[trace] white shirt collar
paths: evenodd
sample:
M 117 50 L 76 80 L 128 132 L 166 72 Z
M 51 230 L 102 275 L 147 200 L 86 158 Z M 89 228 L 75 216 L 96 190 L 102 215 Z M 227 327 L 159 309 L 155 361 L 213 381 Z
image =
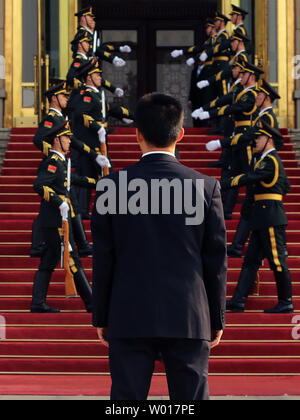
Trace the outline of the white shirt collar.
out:
M 241 82 L 242 78 L 239 78 L 235 81 L 234 85 L 236 85 Z
M 276 149 L 274 148 L 270 150 L 269 150 L 262 155 L 261 160 L 262 160 L 270 153 L 274 151 L 276 151 Z
M 221 30 L 217 33 L 217 37 L 218 36 L 222 33 L 226 31 L 226 28 L 225 28 Z
M 92 30 L 86 27 L 87 26 L 82 25 L 83 28 L 87 30 L 90 34 L 94 35 L 94 32 L 90 31 Z
M 240 55 L 241 54 L 246 52 L 245 48 L 244 50 L 239 51 L 236 55 L 236 57 Z
M 266 107 L 268 108 L 264 108 L 264 109 L 260 111 L 259 116 L 260 116 L 268 110 L 272 110 L 274 108 L 270 107 Z
M 61 153 L 57 151 L 53 150 L 51 150 L 52 152 L 57 154 L 65 161 L 66 160 L 65 156 Z
M 254 85 L 255 86 L 251 86 L 244 89 L 243 92 L 244 92 L 251 89 L 256 89 L 256 86 Z
M 143 158 L 149 155 L 158 154 L 165 154 L 171 156 L 171 157 L 175 157 L 175 155 L 174 154 L 170 152 L 160 151 L 152 151 L 154 152 L 150 152 L 146 153 L 142 156 Z
M 86 88 L 89 88 L 93 90 L 97 93 L 99 93 L 99 91 L 96 87 L 88 85 L 86 85 Z
M 84 54 L 81 52 L 77 52 L 77 55 L 81 55 L 84 59 L 88 60 L 88 57 Z
M 51 107 L 50 106 L 49 111 L 52 110 L 58 114 L 59 116 L 63 117 L 63 113 L 62 115 L 61 111 L 60 111 L 55 108 Z
M 243 23 L 238 24 L 235 28 L 236 29 L 245 24 Z

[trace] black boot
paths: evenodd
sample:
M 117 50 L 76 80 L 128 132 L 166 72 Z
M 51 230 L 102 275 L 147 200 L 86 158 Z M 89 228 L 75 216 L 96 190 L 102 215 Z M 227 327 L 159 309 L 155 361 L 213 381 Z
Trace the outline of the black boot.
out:
M 47 294 L 52 273 L 51 271 L 37 271 L 34 281 L 33 290 L 32 302 L 31 309 L 31 313 L 57 313 L 61 312 L 57 309 L 54 309 L 46 305 L 46 298 Z
M 90 313 L 92 312 L 92 290 L 89 282 L 83 269 L 81 267 L 74 276 L 74 280 L 77 291 L 77 292 L 82 299 L 85 305 L 87 312 Z
M 294 309 L 292 299 L 292 285 L 290 273 L 289 271 L 285 271 L 279 272 L 274 272 L 276 280 L 277 289 L 278 297 L 278 304 L 273 308 L 263 311 L 268 314 L 275 313 L 275 314 L 288 313 L 293 313 Z
M 30 253 L 30 257 L 33 258 L 40 258 L 45 252 L 47 247 L 45 243 L 44 243 L 42 231 L 40 227 L 39 218 L 35 218 L 32 228 L 32 244 Z
M 243 267 L 242 271 L 239 278 L 238 284 L 235 291 L 234 295 L 230 301 L 226 305 L 226 309 L 231 311 L 240 313 L 244 312 L 246 301 L 256 280 L 257 273 L 257 269 L 252 268 L 248 267 Z
M 76 243 L 78 248 L 78 252 L 80 257 L 87 257 L 93 253 L 93 248 L 89 243 L 87 239 L 83 224 L 81 215 L 79 214 L 72 218 L 72 228 L 74 236 L 74 239 Z
M 250 233 L 249 225 L 247 221 L 241 217 L 232 245 L 227 248 L 227 253 L 228 257 L 235 258 L 241 258 L 242 256 L 244 247 Z

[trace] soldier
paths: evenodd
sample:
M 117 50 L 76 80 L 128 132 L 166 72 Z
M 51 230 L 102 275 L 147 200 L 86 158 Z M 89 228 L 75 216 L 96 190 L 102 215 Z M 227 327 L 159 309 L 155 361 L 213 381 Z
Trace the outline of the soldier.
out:
M 95 32 L 96 24 L 95 17 L 92 7 L 88 7 L 78 12 L 75 16 L 77 16 L 79 20 L 79 27 L 75 39 L 80 33 L 87 32 L 89 38 L 90 50 L 90 55 L 97 55 L 98 59 L 103 60 L 109 62 L 113 64 L 117 67 L 123 67 L 126 63 L 124 60 L 113 54 L 116 49 L 114 45 L 109 43 L 98 46 L 95 43 Z M 123 53 L 130 53 L 131 49 L 128 45 L 118 46 L 118 50 Z
M 88 312 L 91 312 L 91 288 L 84 271 L 82 268 L 79 257 L 75 249 L 72 233 L 72 225 L 69 219 L 74 211 L 67 189 L 67 163 L 66 156 L 69 151 L 72 133 L 70 131 L 66 121 L 63 125 L 53 126 L 52 130 L 48 133 L 48 140 L 52 147 L 49 151 L 48 157 L 43 160 L 38 170 L 36 181 L 34 183 L 34 189 L 42 198 L 39 216 L 40 221 L 46 246 L 46 252 L 42 255 L 39 268 L 35 276 L 31 309 L 31 313 L 56 313 L 60 311 L 49 307 L 46 303 L 46 298 L 48 289 L 52 274 L 61 258 L 61 243 L 60 230 L 62 226 L 62 218 L 68 218 L 70 227 L 70 244 L 72 249 L 70 261 L 70 268 L 73 275 L 76 288 L 84 303 Z M 96 179 L 81 178 L 72 174 L 72 182 L 91 188 L 95 188 L 96 184 Z
M 83 84 L 80 78 L 79 74 L 81 70 L 82 66 L 88 63 L 92 58 L 89 54 L 89 47 L 90 49 L 89 38 L 87 32 L 84 33 L 80 32 L 74 39 L 71 44 L 72 44 L 72 49 L 74 52 L 74 60 L 69 70 L 67 75 L 67 79 L 68 87 L 72 88 L 72 96 L 76 94 Z M 117 96 L 120 97 L 124 96 L 124 91 L 120 88 L 113 86 L 109 81 L 102 79 L 102 87 L 108 90 L 113 93 Z M 72 102 L 72 99 L 69 100 Z
M 245 10 L 241 8 L 234 5 L 232 5 L 232 12 L 230 13 L 231 17 L 231 21 L 235 26 L 235 31 L 239 31 L 244 36 L 248 38 L 248 35 L 244 25 L 244 21 L 246 17 L 249 13 Z M 246 49 L 248 54 L 252 54 L 253 50 L 253 46 L 250 40 L 246 42 Z
M 281 161 L 276 150 L 282 146 L 283 140 L 281 134 L 262 120 L 262 127 L 255 132 L 255 152 L 260 153 L 262 158 L 255 164 L 255 168 L 246 174 L 241 174 L 236 177 L 220 182 L 223 189 L 231 188 L 237 186 L 251 186 L 247 194 L 252 196 L 253 204 L 250 215 L 250 226 L 252 233 L 238 284 L 233 297 L 227 304 L 227 309 L 236 312 L 243 312 L 247 298 L 256 280 L 258 270 L 263 259 L 267 258 L 276 280 L 278 296 L 278 304 L 273 308 L 265 310 L 265 313 L 292 313 L 294 309 L 292 301 L 292 284 L 289 270 L 286 261 L 287 256 L 286 249 L 286 234 L 285 229 L 288 223 L 282 200 L 285 195 L 290 191 L 290 184 Z
M 91 150 L 99 153 L 101 149 L 101 141 L 106 138 L 107 118 L 112 117 L 119 119 L 128 124 L 132 123 L 134 119 L 134 115 L 125 108 L 118 106 L 111 106 L 103 102 L 103 97 L 100 90 L 102 80 L 101 75 L 102 72 L 98 64 L 88 63 L 82 70 L 81 76 L 85 79 L 85 87 L 81 92 L 77 99 L 76 106 L 74 113 L 73 128 L 75 135 L 84 138 Z M 80 158 L 79 168 L 77 174 L 94 178 L 98 176 L 98 171 L 95 165 L 91 165 L 86 156 L 81 155 Z M 85 189 L 80 189 L 78 196 L 82 217 L 89 220 L 90 192 Z
M 256 99 L 256 105 L 260 108 L 260 112 L 257 118 L 253 121 L 254 128 L 251 128 L 238 138 L 226 138 L 220 141 L 223 148 L 229 147 L 237 142 L 237 145 L 244 143 L 248 145 L 253 141 L 253 131 L 262 126 L 262 121 L 264 121 L 277 131 L 279 128 L 277 118 L 272 107 L 272 102 L 281 98 L 272 86 L 264 80 L 260 81 L 257 89 L 258 95 Z M 228 257 L 240 258 L 242 255 L 245 243 L 249 237 L 250 232 L 249 223 L 243 216 L 243 211 L 232 245 L 228 247 Z M 253 161 L 251 167 L 257 162 Z
M 47 140 L 49 133 L 54 126 L 57 126 L 65 123 L 66 119 L 63 114 L 68 104 L 68 99 L 66 87 L 66 82 L 63 82 L 53 87 L 48 91 L 46 93 L 50 104 L 49 113 L 39 126 L 34 138 L 34 145 L 47 157 L 52 146 Z M 75 192 L 72 187 L 71 194 L 71 198 L 75 214 L 72 220 L 73 229 L 75 240 L 78 246 L 78 252 L 81 257 L 85 257 L 92 254 L 92 248 L 87 239 L 83 225 L 81 216 L 78 210 L 78 205 Z M 107 164 L 107 160 L 104 157 L 93 150 L 72 135 L 71 140 L 71 147 L 80 153 L 85 155 L 89 161 L 94 163 L 102 168 Z M 43 239 L 41 235 L 41 229 L 39 229 L 39 219 L 37 218 L 34 223 L 32 233 L 32 242 L 31 257 L 35 258 L 40 257 L 44 250 Z
M 211 67 L 213 63 L 208 61 L 204 63 L 199 60 L 198 53 L 202 48 L 192 47 L 189 50 L 197 51 L 196 57 L 188 60 L 187 63 L 196 63 L 191 75 L 191 81 L 189 98 L 189 102 L 188 104 L 191 110 L 193 111 L 206 104 L 212 100 L 215 96 L 213 89 L 203 89 L 200 91 L 196 85 L 202 80 L 206 80 L 209 76 L 211 72 Z M 211 19 L 207 19 L 205 26 L 208 38 L 203 45 L 203 50 L 208 46 L 206 45 L 212 44 L 215 31 L 214 21 Z M 203 124 L 194 119 L 194 125 L 195 127 L 204 125 Z
M 244 62 L 241 70 L 242 78 L 241 83 L 244 89 L 237 96 L 233 104 L 214 109 L 209 111 L 199 112 L 195 111 L 191 116 L 197 117 L 203 120 L 216 117 L 217 116 L 232 115 L 234 119 L 234 135 L 236 139 L 247 131 L 248 128 L 252 126 L 257 111 L 256 100 L 257 95 L 256 90 L 256 83 L 264 72 L 256 66 Z M 227 177 L 231 174 L 233 176 L 242 172 L 248 172 L 252 157 L 252 150 L 250 146 L 244 146 L 240 147 L 236 146 L 232 151 L 232 160 L 223 164 L 227 172 L 225 173 Z M 223 195 L 224 199 L 224 212 L 226 220 L 231 220 L 233 210 L 238 198 L 239 188 L 235 188 Z M 211 151 L 217 150 L 220 146 L 220 142 L 216 141 L 209 146 Z
M 202 45 L 198 46 L 195 45 L 178 50 L 173 50 L 170 54 L 172 58 L 177 58 L 184 55 L 188 55 L 188 56 L 192 55 L 193 56 L 186 61 L 187 65 L 191 66 L 195 64 L 198 59 L 199 54 L 208 49 L 213 45 L 216 35 L 216 30 L 215 26 L 214 19 L 208 18 L 205 23 L 205 30 L 207 37 L 207 39 Z

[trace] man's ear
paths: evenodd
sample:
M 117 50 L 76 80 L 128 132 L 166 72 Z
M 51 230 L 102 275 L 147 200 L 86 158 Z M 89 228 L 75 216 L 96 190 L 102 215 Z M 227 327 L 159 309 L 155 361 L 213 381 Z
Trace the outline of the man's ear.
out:
M 136 133 L 138 141 L 140 144 L 144 142 L 145 141 L 143 136 L 141 132 L 137 129 L 136 128 Z
M 182 128 L 180 132 L 180 134 L 177 140 L 176 139 L 176 143 L 178 143 L 183 139 L 185 132 L 184 128 Z

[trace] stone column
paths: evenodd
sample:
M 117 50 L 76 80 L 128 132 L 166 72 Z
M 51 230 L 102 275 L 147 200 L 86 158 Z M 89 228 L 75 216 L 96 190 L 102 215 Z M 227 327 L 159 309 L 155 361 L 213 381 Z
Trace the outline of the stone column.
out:
M 4 1 L 6 0 L 0 0 L 0 65 L 2 64 L 3 66 L 4 48 Z M 4 127 L 3 126 L 3 120 L 4 104 L 5 94 L 4 85 L 4 81 L 1 77 L 1 70 L 0 73 L 0 128 Z

